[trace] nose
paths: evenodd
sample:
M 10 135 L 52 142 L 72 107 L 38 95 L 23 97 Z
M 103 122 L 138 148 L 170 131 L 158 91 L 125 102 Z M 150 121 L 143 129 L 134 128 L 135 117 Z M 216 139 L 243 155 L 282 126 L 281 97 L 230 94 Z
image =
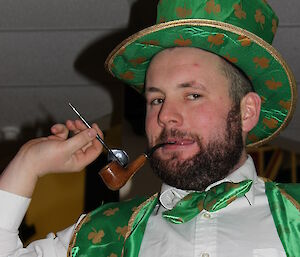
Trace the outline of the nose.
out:
M 163 104 L 161 106 L 158 117 L 158 124 L 163 127 L 174 127 L 174 126 L 178 127 L 182 125 L 183 121 L 182 111 L 179 105 L 175 102 L 165 99 Z

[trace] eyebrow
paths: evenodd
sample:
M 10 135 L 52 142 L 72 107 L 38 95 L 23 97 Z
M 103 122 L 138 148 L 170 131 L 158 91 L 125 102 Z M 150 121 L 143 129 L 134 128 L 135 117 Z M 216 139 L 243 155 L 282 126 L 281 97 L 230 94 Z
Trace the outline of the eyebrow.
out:
M 151 86 L 153 87 L 149 87 L 145 89 L 145 95 L 146 93 L 155 92 L 159 92 L 163 93 L 163 91 L 157 87 Z
M 182 83 L 181 83 L 176 87 L 179 88 L 192 88 L 201 89 L 207 91 L 207 88 L 202 84 L 195 81 L 190 81 Z
M 182 88 L 192 88 L 201 89 L 207 91 L 207 88 L 202 84 L 195 81 L 187 81 L 189 82 L 180 83 L 175 87 L 179 89 Z M 145 94 L 148 93 L 154 93 L 156 92 L 163 93 L 163 92 L 160 88 L 153 86 L 149 87 L 148 86 L 145 90 Z

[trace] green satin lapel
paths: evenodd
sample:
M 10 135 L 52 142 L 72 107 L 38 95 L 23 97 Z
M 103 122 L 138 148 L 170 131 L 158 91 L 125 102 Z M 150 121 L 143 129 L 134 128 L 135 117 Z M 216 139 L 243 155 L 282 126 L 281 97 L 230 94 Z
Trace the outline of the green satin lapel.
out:
M 266 182 L 265 185 L 266 194 L 268 199 L 270 208 L 275 224 L 277 231 L 286 253 L 288 257 L 293 257 L 300 256 L 300 204 L 299 206 L 300 195 L 299 184 L 282 184 L 270 182 Z
M 152 212 L 158 201 L 157 196 L 157 194 L 156 194 L 140 205 L 135 212 L 131 218 L 129 222 L 129 226 L 128 235 L 124 242 L 123 255 L 125 257 L 138 257 L 139 252 L 141 244 L 144 234 L 147 223 L 148 220 Z

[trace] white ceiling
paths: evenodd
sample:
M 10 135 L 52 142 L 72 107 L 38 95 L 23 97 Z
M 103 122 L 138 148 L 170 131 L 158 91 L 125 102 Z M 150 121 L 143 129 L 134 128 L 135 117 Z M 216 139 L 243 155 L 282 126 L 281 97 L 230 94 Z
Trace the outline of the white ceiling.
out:
M 37 132 L 42 128 L 54 122 L 62 122 L 67 119 L 75 117 L 68 107 L 69 100 L 81 111 L 88 120 L 95 121 L 101 121 L 104 129 L 121 112 L 123 103 L 120 99 L 123 94 L 122 85 L 117 81 L 113 79 L 104 71 L 103 63 L 108 53 L 118 42 L 150 19 L 147 15 L 153 16 L 151 10 L 155 10 L 154 1 L 138 0 L 46 0 L 42 1 L 34 0 L 0 0 L 0 108 L 1 112 L 0 127 L 0 141 L 4 140 L 3 136 L 5 129 L 15 128 L 21 131 L 31 129 Z M 290 65 L 296 76 L 296 81 L 300 82 L 300 18 L 299 14 L 300 2 L 296 0 L 282 1 L 269 0 L 270 4 L 279 16 L 280 22 L 277 35 L 274 41 L 274 46 L 279 50 Z M 281 135 L 281 140 L 291 143 L 290 147 L 298 148 L 299 139 L 298 132 L 300 125 L 300 106 L 296 111 L 295 116 L 290 125 Z

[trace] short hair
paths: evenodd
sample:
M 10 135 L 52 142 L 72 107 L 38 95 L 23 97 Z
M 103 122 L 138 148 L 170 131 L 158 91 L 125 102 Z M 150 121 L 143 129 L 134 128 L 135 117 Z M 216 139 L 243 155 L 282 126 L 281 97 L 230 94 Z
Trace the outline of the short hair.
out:
M 250 92 L 254 92 L 254 89 L 251 82 L 244 72 L 237 67 L 230 63 L 230 62 L 223 58 L 221 58 L 221 70 L 224 74 L 226 78 L 228 78 L 230 82 L 229 93 L 234 105 L 240 105 L 240 103 L 242 99 L 246 94 Z

